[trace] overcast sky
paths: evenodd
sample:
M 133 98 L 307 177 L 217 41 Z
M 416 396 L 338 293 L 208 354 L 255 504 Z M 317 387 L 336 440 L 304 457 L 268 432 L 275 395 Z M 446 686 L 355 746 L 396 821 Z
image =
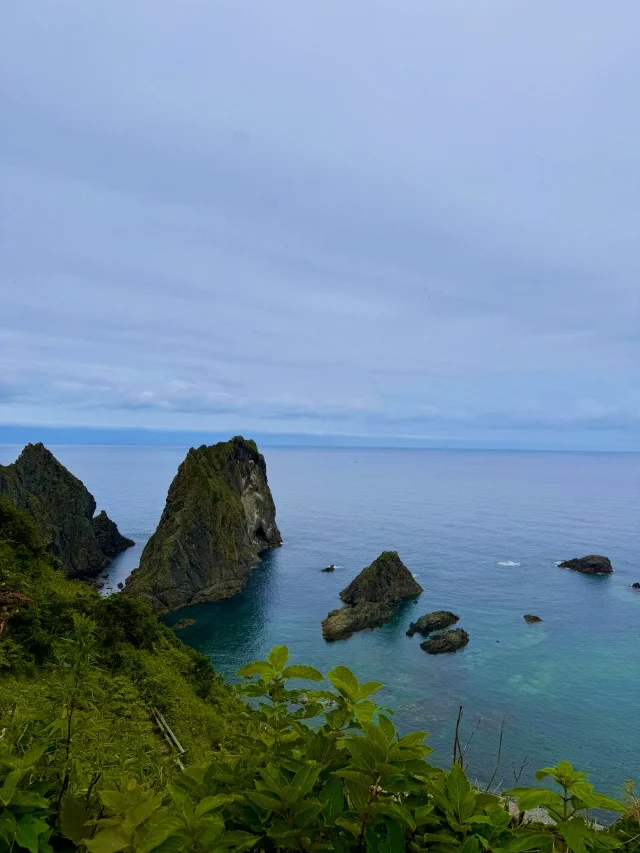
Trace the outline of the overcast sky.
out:
M 2 11 L 2 200 L 0 344 L 0 423 L 285 433 L 519 445 L 640 449 L 640 4 L 635 0 L 400 0 L 11 0 Z

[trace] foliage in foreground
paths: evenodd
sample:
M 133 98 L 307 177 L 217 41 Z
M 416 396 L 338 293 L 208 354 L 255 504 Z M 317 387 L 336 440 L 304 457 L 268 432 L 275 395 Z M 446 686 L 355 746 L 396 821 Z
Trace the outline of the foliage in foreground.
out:
M 177 853 L 181 851 L 336 851 L 457 853 L 640 850 L 640 810 L 630 787 L 628 804 L 596 793 L 585 775 L 564 761 L 537 774 L 549 787 L 515 789 L 504 794 L 519 800 L 519 813 L 511 814 L 504 799 L 471 786 L 460 763 L 445 771 L 430 765 L 425 731 L 398 737 L 389 711 L 373 702 L 380 682 L 360 683 L 346 667 L 335 667 L 326 678 L 311 667 L 289 664 L 287 648 L 275 647 L 266 661 L 249 664 L 238 673 L 248 680 L 238 688 L 254 708 L 239 701 L 215 676 L 207 662 L 160 625 L 145 606 L 121 594 L 103 600 L 80 582 L 67 580 L 41 548 L 27 517 L 0 503 L 0 592 L 5 598 L 0 656 L 0 851 L 88 851 L 92 853 Z M 150 707 L 158 707 L 189 751 L 191 765 L 180 771 L 151 720 Z M 606 809 L 620 816 L 610 829 L 598 830 L 584 815 L 588 809 Z M 522 811 L 542 806 L 555 822 L 552 827 L 525 823 Z

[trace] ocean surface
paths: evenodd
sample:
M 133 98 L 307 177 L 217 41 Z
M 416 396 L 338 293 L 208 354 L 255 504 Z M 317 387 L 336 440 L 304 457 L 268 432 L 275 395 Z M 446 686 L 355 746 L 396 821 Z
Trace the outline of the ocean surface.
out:
M 504 744 L 496 784 L 514 785 L 514 772 L 524 764 L 523 783 L 535 770 L 563 758 L 588 771 L 600 788 L 617 795 L 628 777 L 640 778 L 640 594 L 629 587 L 640 578 L 640 454 L 556 453 L 266 448 L 269 479 L 285 546 L 266 554 L 243 593 L 228 601 L 191 607 L 167 617 L 169 625 L 187 614 L 197 622 L 179 635 L 211 658 L 214 667 L 231 679 L 242 664 L 265 656 L 274 644 L 287 644 L 293 660 L 327 670 L 340 662 L 351 667 L 359 679 L 385 682 L 379 700 L 393 708 L 399 729 L 428 729 L 437 762 L 451 761 L 456 714 L 463 706 L 463 745 L 477 726 L 466 751 L 470 774 L 482 782 L 493 772 L 501 726 L 504 720 Z M 102 507 L 137 544 L 112 564 L 105 591 L 126 579 L 160 518 L 168 486 L 187 448 L 173 448 L 51 446 L 60 461 L 84 481 Z M 396 550 L 425 590 L 417 601 L 405 604 L 391 624 L 334 644 L 324 643 L 319 625 L 329 610 L 341 605 L 337 593 L 384 549 Z M 428 656 L 419 649 L 420 637 L 404 635 L 411 619 L 434 609 L 453 609 L 471 638 L 468 646 L 456 655 Z M 616 572 L 608 577 L 590 577 L 557 567 L 558 560 L 598 552 L 610 556 Z M 13 461 L 21 448 L 0 446 L 0 463 Z M 530 626 L 523 620 L 524 613 L 538 614 L 544 621 Z M 332 575 L 320 571 L 330 562 L 338 567 Z

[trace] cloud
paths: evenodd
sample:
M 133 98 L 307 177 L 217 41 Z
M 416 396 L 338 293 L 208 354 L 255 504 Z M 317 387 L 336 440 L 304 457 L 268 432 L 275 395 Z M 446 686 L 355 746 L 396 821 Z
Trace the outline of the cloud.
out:
M 0 421 L 167 428 L 256 429 L 388 436 L 538 430 L 638 432 L 640 156 L 635 143 L 640 127 L 633 84 L 640 70 L 634 38 L 640 13 L 631 1 L 605 12 L 597 1 L 556 3 L 553 8 L 491 0 L 475 11 L 466 4 L 330 2 L 317 7 L 300 4 L 189 0 L 179 8 L 165 1 L 98 0 L 90 6 L 73 0 L 36 16 L 19 4 L 9 11 L 13 39 L 5 58 L 8 84 L 2 105 L 6 128 L 0 143 L 5 202 L 0 327 Z

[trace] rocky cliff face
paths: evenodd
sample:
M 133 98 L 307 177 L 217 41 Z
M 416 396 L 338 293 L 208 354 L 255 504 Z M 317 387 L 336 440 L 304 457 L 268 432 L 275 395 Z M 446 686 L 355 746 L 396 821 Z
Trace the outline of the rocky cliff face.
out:
M 372 564 L 364 569 L 339 595 L 346 606 L 330 612 L 322 624 L 323 638 L 329 641 L 348 638 L 356 631 L 378 627 L 392 619 L 402 599 L 422 594 L 423 590 L 406 566 L 402 562 L 396 552 L 385 551 Z
M 157 529 L 144 549 L 139 566 L 127 581 L 126 590 L 146 600 L 159 612 L 178 608 L 190 603 L 219 600 L 234 595 L 244 587 L 261 550 L 280 545 L 282 541 L 275 519 L 275 505 L 268 485 L 265 461 L 254 442 L 236 436 L 231 441 L 191 449 L 170 486 L 165 507 Z
M 43 444 L 28 444 L 15 462 L 7 466 L 0 466 L 0 494 L 4 495 L 18 508 L 28 511 L 35 520 L 50 551 L 61 560 L 70 576 L 96 575 L 108 565 L 113 556 L 134 543 L 119 534 L 116 526 L 104 512 L 94 519 L 96 504 L 94 498 L 81 481 L 68 471 Z

